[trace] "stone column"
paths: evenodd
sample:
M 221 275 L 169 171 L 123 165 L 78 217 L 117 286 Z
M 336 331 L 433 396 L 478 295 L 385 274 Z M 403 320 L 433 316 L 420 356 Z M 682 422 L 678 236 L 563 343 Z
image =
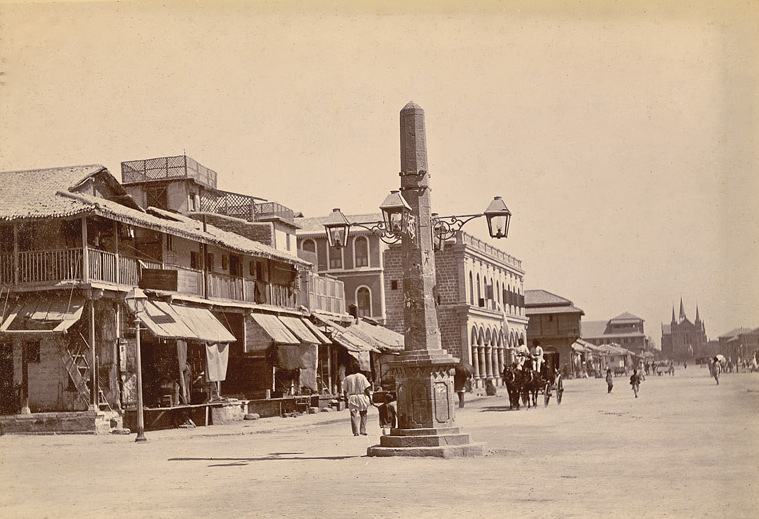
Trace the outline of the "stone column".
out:
M 381 436 L 380 444 L 370 447 L 367 453 L 371 456 L 427 456 L 446 457 L 482 455 L 483 444 L 472 444 L 469 437 L 454 426 L 454 404 L 456 399 L 453 387 L 453 370 L 458 360 L 442 349 L 433 289 L 435 285 L 435 263 L 431 227 L 431 207 L 424 118 L 424 111 L 411 101 L 400 111 L 401 193 L 411 208 L 411 222 L 402 239 L 405 349 L 391 366 L 397 384 L 398 426 L 389 436 Z

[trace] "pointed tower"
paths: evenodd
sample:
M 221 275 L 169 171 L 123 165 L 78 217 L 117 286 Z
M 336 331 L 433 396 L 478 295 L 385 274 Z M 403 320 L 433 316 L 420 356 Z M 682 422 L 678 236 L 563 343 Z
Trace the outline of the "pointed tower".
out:
M 699 309 L 697 304 L 696 311 L 695 323 L 697 326 L 700 322 Z
M 671 324 L 673 325 L 677 324 L 676 318 L 675 315 L 675 310 L 673 305 L 672 310 Z
M 681 296 L 680 304 L 679 317 L 679 321 L 681 322 L 687 319 L 684 308 L 683 302 Z

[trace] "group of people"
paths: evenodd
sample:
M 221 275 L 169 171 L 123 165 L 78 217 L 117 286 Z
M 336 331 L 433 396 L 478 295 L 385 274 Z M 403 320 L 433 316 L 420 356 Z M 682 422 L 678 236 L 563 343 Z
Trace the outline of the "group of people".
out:
M 638 398 L 638 394 L 640 387 L 640 383 L 642 378 L 637 369 L 634 369 L 632 374 L 630 378 L 630 384 L 634 393 L 635 398 Z M 614 379 L 610 368 L 607 368 L 606 377 L 605 379 L 607 383 L 607 394 L 612 392 Z
M 372 404 L 378 408 L 380 426 L 384 435 L 391 429 L 397 427 L 397 410 L 394 394 L 385 392 L 380 403 L 375 402 L 373 396 L 372 385 L 364 374 L 359 371 L 345 377 L 342 384 L 342 391 L 346 399 L 351 419 L 351 428 L 354 436 L 367 435 L 366 428 L 369 408 Z

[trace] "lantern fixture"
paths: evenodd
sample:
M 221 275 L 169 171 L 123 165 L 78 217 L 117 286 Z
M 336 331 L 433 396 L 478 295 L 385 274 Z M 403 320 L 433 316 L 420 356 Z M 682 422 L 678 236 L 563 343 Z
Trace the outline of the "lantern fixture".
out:
M 325 230 L 327 235 L 328 242 L 330 247 L 334 247 L 340 249 L 346 245 L 349 233 L 350 224 L 345 216 L 340 210 L 339 208 L 334 208 L 332 212 L 327 218 L 324 223 Z
M 511 213 L 503 201 L 501 196 L 495 196 L 483 214 L 486 216 L 490 237 L 499 239 L 507 237 L 510 223 Z
M 380 206 L 382 213 L 386 231 L 391 234 L 402 236 L 407 231 L 409 219 L 411 212 L 411 208 L 398 190 L 392 190 Z
M 125 295 L 125 302 L 131 313 L 135 316 L 141 315 L 145 310 L 148 298 L 143 291 L 139 287 L 134 287 Z

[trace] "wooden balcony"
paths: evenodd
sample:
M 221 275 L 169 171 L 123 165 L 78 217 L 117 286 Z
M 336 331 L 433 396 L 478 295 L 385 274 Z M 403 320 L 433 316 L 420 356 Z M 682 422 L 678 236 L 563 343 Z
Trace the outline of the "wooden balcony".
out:
M 14 253 L 0 253 L 0 285 L 11 286 L 32 286 L 53 285 L 64 281 L 109 283 L 116 285 L 139 286 L 143 288 L 172 291 L 184 294 L 210 298 L 264 304 L 294 309 L 303 304 L 311 309 L 341 314 L 345 312 L 344 286 L 342 281 L 308 272 L 301 276 L 301 288 L 215 273 L 205 273 L 200 270 L 179 266 L 139 260 L 100 250 L 75 248 L 54 250 L 18 252 L 18 269 L 14 265 Z

